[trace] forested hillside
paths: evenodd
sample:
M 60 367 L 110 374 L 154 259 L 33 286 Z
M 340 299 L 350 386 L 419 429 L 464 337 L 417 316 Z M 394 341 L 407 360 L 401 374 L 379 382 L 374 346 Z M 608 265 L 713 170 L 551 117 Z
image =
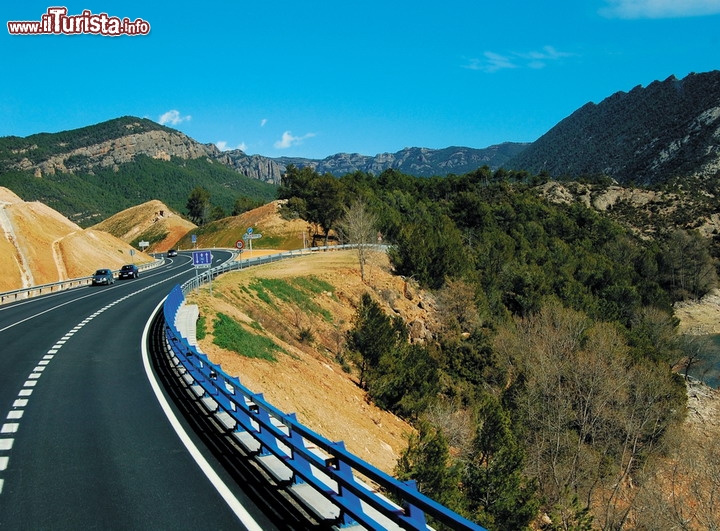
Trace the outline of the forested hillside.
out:
M 236 200 L 242 197 L 257 202 L 266 202 L 275 196 L 274 186 L 240 174 L 216 158 L 222 153 L 214 146 L 200 144 L 178 131 L 160 125 L 150 120 L 133 117 L 123 117 L 83 128 L 55 133 L 40 133 L 23 138 L 15 137 L 0 138 L 0 183 L 27 201 L 41 201 L 85 228 L 123 210 L 153 200 L 160 200 L 176 212 L 185 213 L 188 198 L 193 190 L 201 188 L 211 195 L 215 218 L 232 213 Z
M 290 167 L 279 191 L 288 215 L 298 215 L 316 224 L 321 235 L 333 228 L 355 242 L 375 242 L 379 231 L 384 242 L 391 244 L 390 255 L 395 272 L 406 279 L 407 290 L 423 287 L 433 290 L 439 323 L 425 336 L 410 341 L 408 323 L 383 312 L 372 291 L 362 298 L 346 344 L 360 384 L 376 404 L 413 422 L 418 429 L 396 471 L 401 478 L 416 478 L 422 491 L 492 530 L 521 530 L 533 523 L 546 529 L 617 528 L 652 517 L 652 508 L 629 485 L 639 485 L 658 457 L 673 448 L 669 435 L 682 419 L 686 397 L 684 382 L 669 369 L 684 355 L 677 338 L 672 303 L 686 297 L 699 297 L 717 284 L 715 264 L 708 251 L 708 240 L 693 231 L 659 231 L 655 239 L 643 239 L 581 203 L 551 204 L 540 197 L 527 175 L 482 169 L 462 176 L 439 179 L 418 179 L 390 170 L 376 177 L 358 172 L 333 181 L 310 170 Z M 362 232 L 356 222 L 369 216 L 374 222 Z

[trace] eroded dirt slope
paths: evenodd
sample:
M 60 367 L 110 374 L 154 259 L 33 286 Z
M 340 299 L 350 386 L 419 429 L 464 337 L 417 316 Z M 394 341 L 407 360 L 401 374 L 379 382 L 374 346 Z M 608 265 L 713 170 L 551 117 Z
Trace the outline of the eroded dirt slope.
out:
M 152 257 L 139 252 L 131 256 L 132 246 L 109 234 L 95 230 L 84 230 L 54 210 L 39 202 L 26 202 L 8 189 L 0 188 L 0 264 L 3 273 L 0 277 L 0 291 L 8 291 L 25 287 L 55 282 L 60 280 L 88 276 L 98 268 L 105 267 L 117 269 L 125 263 L 142 263 L 152 261 Z
M 231 216 L 210 223 L 197 232 L 197 244 L 199 248 L 225 247 L 232 248 L 238 240 L 242 240 L 242 236 L 246 233 L 248 228 L 252 228 L 255 235 L 263 235 L 260 239 L 253 240 L 253 249 L 279 249 L 290 250 L 303 248 L 305 241 L 306 247 L 310 246 L 310 236 L 312 229 L 307 222 L 301 219 L 286 220 L 280 216 L 280 207 L 286 201 L 276 200 L 237 216 Z M 178 247 L 186 249 L 192 247 L 189 233 L 179 242 Z
M 158 200 L 153 200 L 120 212 L 106 219 L 91 228 L 109 233 L 128 243 L 143 241 L 149 242 L 147 253 L 164 252 L 176 246 L 185 235 L 196 229 L 196 225 L 173 212 L 163 203 Z
M 405 281 L 390 274 L 386 255 L 374 255 L 365 282 L 361 280 L 355 251 L 334 251 L 285 261 L 220 276 L 212 285 L 212 296 L 208 286 L 190 296 L 188 301 L 199 305 L 201 315 L 205 318 L 209 334 L 200 343 L 200 348 L 229 374 L 239 377 L 242 383 L 254 392 L 262 392 L 271 403 L 286 413 L 296 412 L 301 422 L 331 440 L 343 440 L 350 451 L 388 473 L 392 473 L 397 459 L 407 443 L 406 436 L 413 430 L 409 424 L 370 403 L 352 375 L 344 371 L 337 355 L 342 354 L 344 333 L 351 327 L 357 305 L 363 293 L 369 293 L 385 306 L 387 312 L 400 312 L 407 319 L 417 318 L 424 311 L 418 308 L 419 299 L 412 300 L 402 296 Z M 286 352 L 277 354 L 277 362 L 252 359 L 216 346 L 213 342 L 213 327 L 218 312 L 230 316 L 248 331 L 271 339 Z M 259 295 L 256 279 L 280 279 L 294 285 L 297 278 L 308 278 L 316 283 L 333 287 L 316 294 L 312 299 L 326 314 L 317 309 L 309 313 L 301 309 L 298 304 L 273 297 L 264 300 Z M 312 341 L 301 341 L 302 329 L 311 330 Z

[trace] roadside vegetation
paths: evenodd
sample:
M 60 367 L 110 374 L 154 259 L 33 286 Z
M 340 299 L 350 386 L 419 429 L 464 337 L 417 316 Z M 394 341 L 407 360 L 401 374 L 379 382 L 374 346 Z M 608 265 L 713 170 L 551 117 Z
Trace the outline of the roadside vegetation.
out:
M 551 204 L 540 198 L 533 186 L 543 179 L 520 172 L 491 171 L 486 167 L 462 176 L 422 179 L 389 170 L 376 177 L 359 172 L 331 181 L 311 170 L 289 167 L 278 196 L 287 200 L 284 214 L 308 220 L 323 241 L 339 233 L 351 241 L 387 242 L 393 270 L 411 286 L 426 288 L 434 294 L 438 319 L 430 340 L 410 342 L 407 326 L 398 316 L 386 315 L 371 289 L 360 301 L 342 359 L 349 361 L 369 399 L 413 423 L 417 429 L 395 470 L 400 479 L 417 479 L 420 490 L 491 530 L 590 529 L 653 528 L 647 503 L 653 483 L 644 481 L 659 458 L 678 450 L 672 434 L 683 419 L 686 399 L 684 379 L 670 370 L 683 356 L 672 303 L 687 298 L 699 298 L 718 284 L 709 241 L 692 231 L 657 225 L 653 239 L 637 237 L 633 232 L 579 203 Z M 371 230 L 348 237 L 348 213 L 359 204 L 373 219 Z
M 218 313 L 214 321 L 213 335 L 214 334 L 213 342 L 218 346 L 246 357 L 252 357 L 262 359 L 273 362 L 277 361 L 276 354 L 284 352 L 284 350 L 270 339 L 264 335 L 251 332 L 232 318 L 222 313 Z

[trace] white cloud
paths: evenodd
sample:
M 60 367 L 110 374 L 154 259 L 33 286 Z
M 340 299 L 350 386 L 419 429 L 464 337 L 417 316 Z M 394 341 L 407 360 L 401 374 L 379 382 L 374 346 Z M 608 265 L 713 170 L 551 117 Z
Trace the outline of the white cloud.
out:
M 525 68 L 540 69 L 546 67 L 548 63 L 558 61 L 564 58 L 573 56 L 574 54 L 565 52 L 561 52 L 550 46 L 545 46 L 540 51 L 520 52 L 514 52 L 504 55 L 489 51 L 484 53 L 482 59 L 476 58 L 470 59 L 469 63 L 463 68 L 491 73 L 506 69 Z
M 573 56 L 574 54 L 564 52 L 560 52 L 551 46 L 546 46 L 540 51 L 535 51 L 524 54 L 517 54 L 517 56 L 528 61 L 526 65 L 530 68 L 537 69 L 543 68 L 547 66 L 548 62 L 560 60 L 564 58 Z
M 266 124 L 268 120 L 266 119 L 262 119 L 260 123 L 260 127 L 264 127 Z
M 247 151 L 247 143 L 243 142 L 239 144 L 235 147 L 229 147 L 227 141 L 217 141 L 215 144 L 217 148 L 221 150 L 221 151 L 225 151 L 237 149 L 242 150 L 243 152 Z
M 171 110 L 161 115 L 158 121 L 161 125 L 171 124 L 172 125 L 177 125 L 185 121 L 191 120 L 191 116 L 182 116 L 178 110 Z
M 277 149 L 286 149 L 290 147 L 302 144 L 304 140 L 315 136 L 315 133 L 308 133 L 302 136 L 298 137 L 292 135 L 290 131 L 286 131 L 282 134 L 282 138 L 274 143 L 274 147 Z
M 464 67 L 473 70 L 478 70 L 490 73 L 495 72 L 499 70 L 517 68 L 518 66 L 512 62 L 511 58 L 492 52 L 485 52 L 482 59 L 475 58 L 471 59 L 468 65 Z
M 648 18 L 652 19 L 669 18 L 676 18 L 713 15 L 720 14 L 720 0 L 606 0 L 608 6 L 600 10 L 600 14 L 609 18 L 635 19 Z

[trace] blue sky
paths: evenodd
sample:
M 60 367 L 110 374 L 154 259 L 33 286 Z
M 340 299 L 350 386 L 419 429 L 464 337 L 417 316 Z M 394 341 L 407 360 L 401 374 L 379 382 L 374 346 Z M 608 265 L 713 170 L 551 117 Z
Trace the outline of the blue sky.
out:
M 214 143 L 224 149 L 241 148 L 249 154 L 321 158 L 342 152 L 370 155 L 413 147 L 442 148 L 457 145 L 481 148 L 506 141 L 532 142 L 580 106 L 653 81 L 720 69 L 720 0 L 506 0 L 491 3 L 484 0 L 323 2 L 313 1 L 198 2 L 96 1 L 49 3 L 28 0 L 0 6 L 4 28 L 0 35 L 0 136 L 69 130 L 126 115 L 149 118 L 177 129 L 203 143 Z M 69 15 L 90 14 L 144 20 L 151 26 L 148 35 L 112 37 L 97 35 L 10 35 L 7 21 L 39 21 L 51 6 L 66 6 Z

